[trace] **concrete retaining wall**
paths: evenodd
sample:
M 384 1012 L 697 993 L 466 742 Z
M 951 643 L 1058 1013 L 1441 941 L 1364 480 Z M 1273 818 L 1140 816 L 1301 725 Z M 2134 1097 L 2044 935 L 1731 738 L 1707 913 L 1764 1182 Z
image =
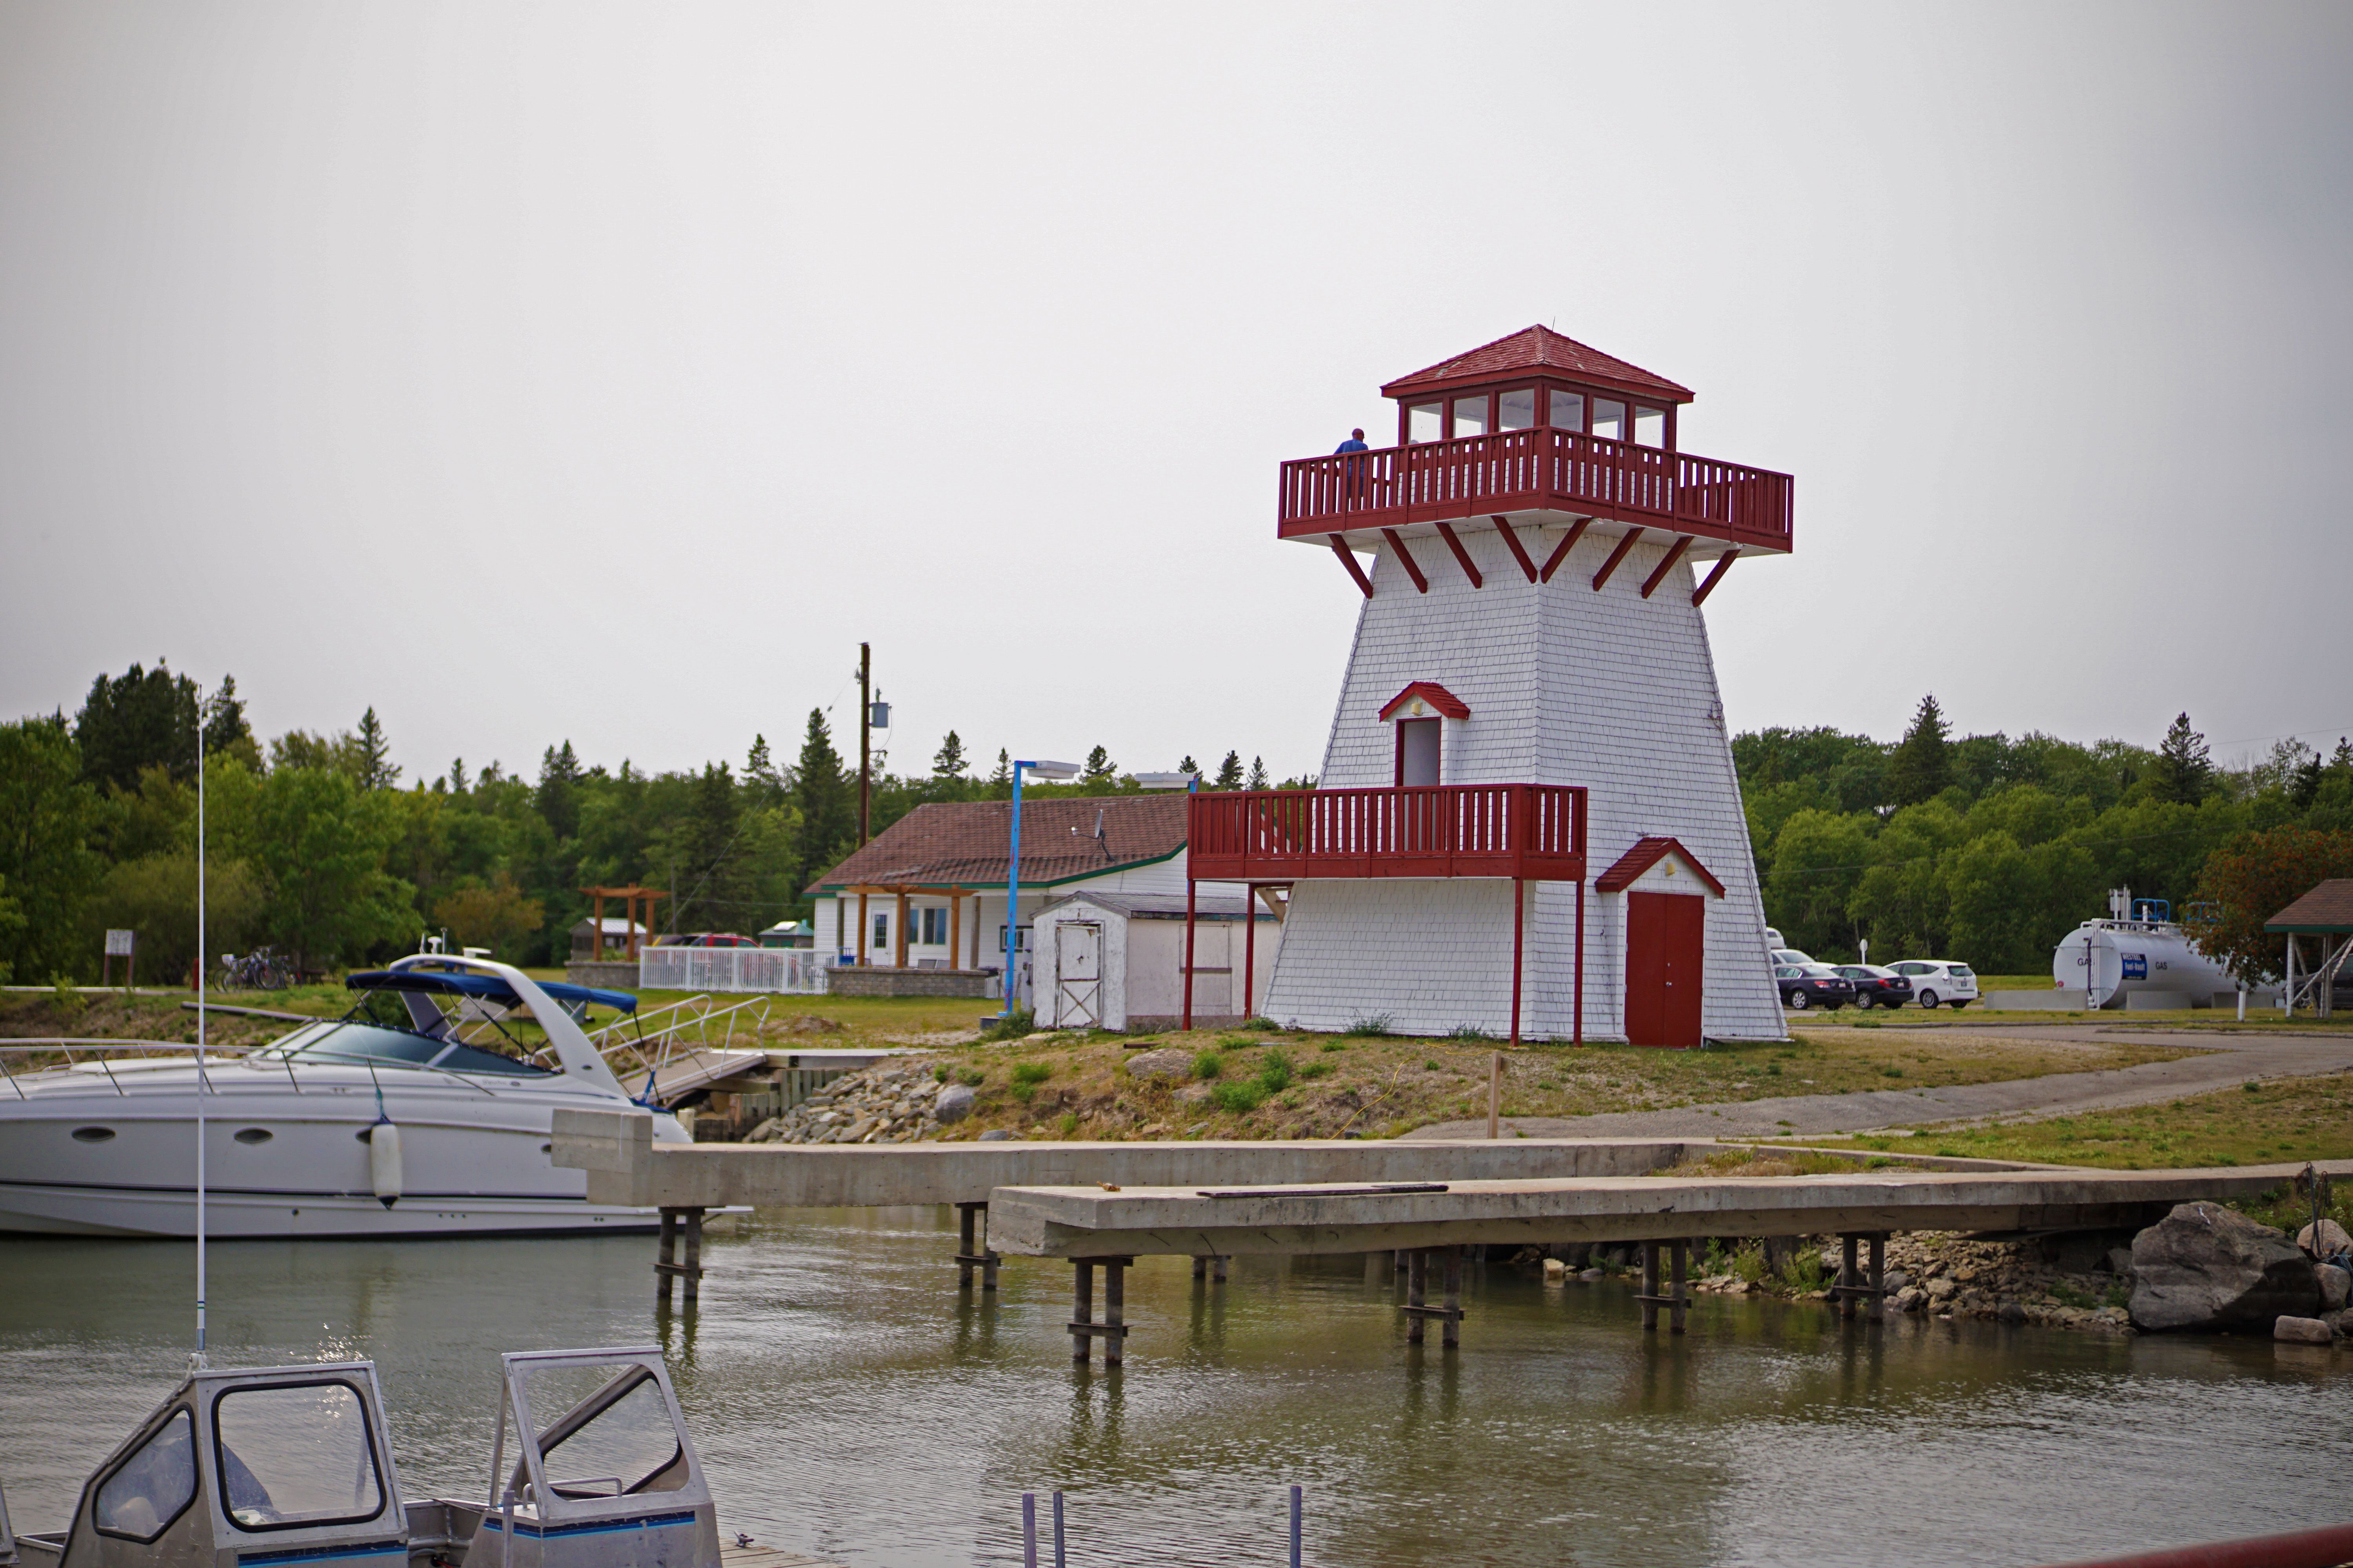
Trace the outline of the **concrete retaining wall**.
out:
M 987 998 L 994 994 L 995 974 L 977 971 L 934 970 L 877 966 L 840 966 L 828 972 L 828 993 L 834 995 L 872 997 L 911 997 Z

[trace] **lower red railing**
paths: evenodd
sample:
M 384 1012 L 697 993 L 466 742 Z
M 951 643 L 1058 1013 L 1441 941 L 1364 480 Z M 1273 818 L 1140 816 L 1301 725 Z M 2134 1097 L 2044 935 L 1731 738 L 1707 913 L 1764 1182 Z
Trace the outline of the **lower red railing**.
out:
M 1587 791 L 1581 786 L 1520 784 L 1468 785 L 1201 794 L 1190 797 L 1188 874 L 1197 879 L 1274 881 L 1322 878 L 1500 878 L 1536 880 L 1583 880 Z

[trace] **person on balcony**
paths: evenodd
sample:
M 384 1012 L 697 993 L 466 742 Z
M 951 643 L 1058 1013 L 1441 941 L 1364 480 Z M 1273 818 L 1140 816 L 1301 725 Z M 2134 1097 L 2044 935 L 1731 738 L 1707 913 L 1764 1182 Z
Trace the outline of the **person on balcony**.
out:
M 1345 492 L 1350 501 L 1354 502 L 1361 499 L 1364 485 L 1366 462 L 1361 458 L 1355 458 L 1343 464 L 1345 484 Z M 1349 437 L 1335 448 L 1335 456 L 1367 452 L 1369 448 L 1364 438 L 1365 433 L 1362 428 L 1354 428 Z

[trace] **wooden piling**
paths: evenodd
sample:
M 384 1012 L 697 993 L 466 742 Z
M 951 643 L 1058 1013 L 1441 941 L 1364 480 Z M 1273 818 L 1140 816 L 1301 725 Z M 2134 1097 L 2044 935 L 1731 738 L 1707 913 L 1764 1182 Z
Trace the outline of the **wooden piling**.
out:
M 674 1297 L 678 1211 L 666 1207 L 659 1210 L 659 1228 L 656 1268 L 658 1306 L 666 1309 L 672 1305 Z
M 1125 1330 L 1124 1320 L 1124 1279 L 1125 1260 L 1113 1258 L 1105 1262 L 1105 1327 L 1109 1331 L 1104 1337 L 1104 1363 L 1107 1367 L 1123 1363 Z
M 1659 1293 L 1661 1282 L 1659 1244 L 1655 1241 L 1646 1241 L 1641 1244 L 1642 1269 L 1642 1288 L 1639 1300 L 1641 1305 L 1641 1328 L 1646 1331 L 1655 1331 L 1658 1317 Z
M 1081 1363 L 1088 1362 L 1091 1353 L 1092 1320 L 1092 1295 L 1094 1263 L 1088 1259 L 1074 1260 L 1074 1300 L 1073 1317 L 1070 1325 L 1073 1361 Z
M 955 1204 L 960 1214 L 958 1265 L 960 1290 L 970 1289 L 975 1267 L 980 1270 L 982 1291 L 992 1292 L 997 1289 L 997 1267 L 1002 1258 L 987 1246 L 986 1226 L 987 1212 L 987 1201 L 961 1201 Z
M 699 1301 L 699 1284 L 702 1270 L 701 1263 L 702 1226 L 705 1210 L 698 1206 L 677 1206 L 659 1209 L 659 1233 L 656 1265 L 658 1306 L 666 1308 L 671 1305 L 675 1282 L 683 1280 L 683 1303 L 691 1308 Z M 684 1262 L 678 1260 L 682 1240 Z
M 699 1302 L 699 1285 L 702 1271 L 701 1258 L 703 1209 L 697 1207 L 686 1210 L 685 1220 L 682 1306 L 693 1308 Z

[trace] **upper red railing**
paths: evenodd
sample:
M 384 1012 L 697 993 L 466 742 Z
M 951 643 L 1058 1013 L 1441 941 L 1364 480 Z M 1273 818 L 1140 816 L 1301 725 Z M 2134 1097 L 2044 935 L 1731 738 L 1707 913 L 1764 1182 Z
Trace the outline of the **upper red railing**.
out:
M 1791 548 L 1793 480 L 1790 476 L 1550 427 L 1287 461 L 1282 466 L 1279 531 L 1283 538 L 1519 510 L 1547 510 L 1608 517 L 1785 552 Z
M 1195 794 L 1189 799 L 1188 875 L 1197 879 L 1276 881 L 1324 878 L 1497 878 L 1581 881 L 1585 871 L 1587 792 L 1581 785 L 1476 784 L 1469 785 Z

